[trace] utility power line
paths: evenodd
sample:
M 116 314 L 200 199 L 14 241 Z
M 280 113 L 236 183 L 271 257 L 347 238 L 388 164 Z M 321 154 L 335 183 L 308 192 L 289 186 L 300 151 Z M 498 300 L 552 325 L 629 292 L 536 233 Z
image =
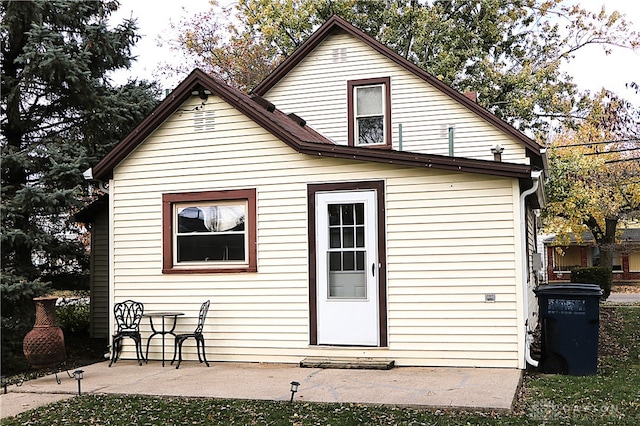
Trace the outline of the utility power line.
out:
M 640 142 L 640 139 L 632 138 L 634 139 L 624 139 L 614 140 L 595 142 L 589 142 L 576 144 L 572 144 L 559 146 L 549 146 L 549 148 L 556 149 L 575 147 L 595 145 L 609 144 L 627 142 Z
M 583 155 L 587 156 L 592 155 L 598 155 L 614 153 L 626 152 L 640 150 L 640 147 L 635 147 L 631 148 L 628 148 L 617 150 L 606 151 L 589 153 L 584 153 Z
M 603 162 L 606 164 L 612 163 L 616 163 L 630 161 L 636 161 L 640 162 L 640 157 L 635 157 L 631 158 L 621 159 L 614 160 L 610 160 Z

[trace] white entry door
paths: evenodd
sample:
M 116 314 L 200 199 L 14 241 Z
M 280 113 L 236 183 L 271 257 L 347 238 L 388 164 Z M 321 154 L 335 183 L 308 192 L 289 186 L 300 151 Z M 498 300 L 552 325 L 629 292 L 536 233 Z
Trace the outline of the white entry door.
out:
M 317 246 L 316 259 L 317 283 L 317 343 L 321 345 L 350 345 L 379 346 L 378 279 L 378 271 L 376 199 L 376 191 L 346 191 L 338 192 L 316 193 L 316 242 Z

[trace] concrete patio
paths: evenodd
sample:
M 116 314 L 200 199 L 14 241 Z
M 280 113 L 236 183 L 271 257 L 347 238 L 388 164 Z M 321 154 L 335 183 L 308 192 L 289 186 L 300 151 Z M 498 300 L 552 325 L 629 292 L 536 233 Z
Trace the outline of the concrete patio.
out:
M 109 368 L 107 361 L 82 367 L 84 375 L 81 385 L 83 394 L 129 394 L 240 399 L 273 400 L 290 400 L 290 381 L 298 381 L 300 385 L 294 401 L 298 402 L 351 403 L 437 408 L 443 407 L 505 411 L 510 410 L 523 373 L 518 369 L 398 367 L 390 370 L 300 368 L 297 364 L 212 363 L 209 368 L 197 362 L 183 362 L 179 370 L 154 360 L 140 366 L 135 361 L 121 360 Z M 0 396 L 1 417 L 12 416 L 63 399 L 78 396 L 78 383 L 64 371 L 58 374 L 62 383 L 57 385 L 54 374 L 26 382 L 20 387 L 14 385 L 8 386 L 8 393 Z

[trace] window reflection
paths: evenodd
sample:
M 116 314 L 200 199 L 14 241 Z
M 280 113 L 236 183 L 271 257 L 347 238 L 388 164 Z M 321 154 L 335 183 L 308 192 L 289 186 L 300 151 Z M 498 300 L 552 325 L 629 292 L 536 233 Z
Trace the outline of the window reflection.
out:
M 238 261 L 245 261 L 246 257 L 246 205 L 231 205 L 203 206 L 186 206 L 177 208 L 177 227 L 176 244 L 177 262 Z

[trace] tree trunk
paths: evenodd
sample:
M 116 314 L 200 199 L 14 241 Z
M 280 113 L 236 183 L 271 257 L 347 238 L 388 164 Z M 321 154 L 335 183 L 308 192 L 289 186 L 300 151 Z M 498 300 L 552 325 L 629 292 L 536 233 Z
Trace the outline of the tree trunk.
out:
M 613 255 L 615 251 L 616 243 L 616 231 L 618 222 L 618 218 L 606 218 L 604 232 L 594 217 L 590 217 L 585 223 L 594 237 L 596 245 L 600 251 L 600 262 L 599 266 L 606 267 L 612 269 L 613 263 Z
M 600 250 L 600 266 L 607 267 L 612 269 L 613 265 L 613 260 L 615 249 L 615 240 L 616 230 L 618 222 L 618 218 L 605 218 L 605 231 L 601 238 L 596 240 L 596 242 Z

